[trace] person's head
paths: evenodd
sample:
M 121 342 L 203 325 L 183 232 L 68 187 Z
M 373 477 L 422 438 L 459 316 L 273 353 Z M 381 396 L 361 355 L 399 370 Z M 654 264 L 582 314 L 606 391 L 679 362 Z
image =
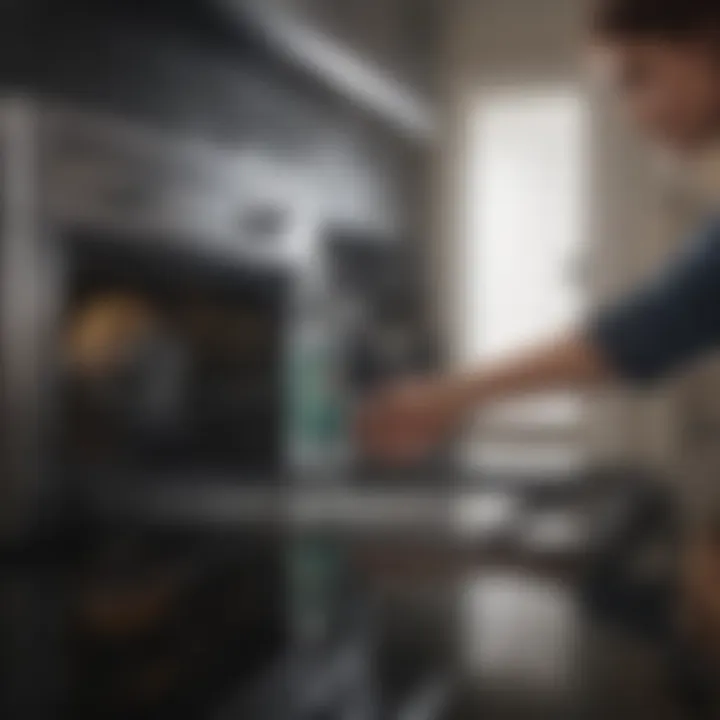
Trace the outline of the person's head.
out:
M 595 0 L 592 34 L 593 47 L 612 83 L 620 92 L 629 113 L 640 129 L 653 139 L 677 151 L 691 151 L 702 147 L 720 135 L 720 0 Z

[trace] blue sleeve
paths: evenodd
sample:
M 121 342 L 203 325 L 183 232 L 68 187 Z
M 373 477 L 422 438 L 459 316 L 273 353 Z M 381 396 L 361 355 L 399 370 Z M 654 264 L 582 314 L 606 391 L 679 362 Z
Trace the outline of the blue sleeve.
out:
M 589 338 L 620 377 L 637 382 L 645 382 L 665 377 L 720 343 L 720 222 L 716 222 L 703 232 L 680 257 L 677 261 L 652 281 L 617 304 L 600 311 L 590 323 L 588 329 Z

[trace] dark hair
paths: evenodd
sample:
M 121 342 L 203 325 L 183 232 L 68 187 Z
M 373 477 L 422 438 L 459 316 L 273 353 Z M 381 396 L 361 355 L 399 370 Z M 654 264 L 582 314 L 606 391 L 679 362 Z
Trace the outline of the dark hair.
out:
M 593 21 L 593 30 L 602 36 L 631 38 L 649 36 L 680 39 L 702 34 L 717 33 L 720 29 L 720 0 L 597 0 Z

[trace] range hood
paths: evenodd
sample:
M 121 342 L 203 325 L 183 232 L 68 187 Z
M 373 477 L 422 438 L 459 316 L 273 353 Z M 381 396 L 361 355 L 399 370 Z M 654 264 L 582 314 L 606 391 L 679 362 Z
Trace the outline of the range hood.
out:
M 403 82 L 390 76 L 385 69 L 346 46 L 305 20 L 300 15 L 266 0 L 214 0 L 219 9 L 229 18 L 246 30 L 258 35 L 273 54 L 326 87 L 411 139 L 422 142 L 431 141 L 435 133 L 436 119 L 431 103 Z

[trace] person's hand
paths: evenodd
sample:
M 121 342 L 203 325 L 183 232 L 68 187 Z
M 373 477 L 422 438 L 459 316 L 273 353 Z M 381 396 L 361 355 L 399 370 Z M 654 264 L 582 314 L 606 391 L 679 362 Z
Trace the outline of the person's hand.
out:
M 424 380 L 404 381 L 387 389 L 370 398 L 360 412 L 358 424 L 358 435 L 360 446 L 366 454 L 375 459 L 391 462 L 402 463 L 417 461 L 427 455 L 451 435 L 461 425 L 467 410 L 467 396 L 450 380 Z

